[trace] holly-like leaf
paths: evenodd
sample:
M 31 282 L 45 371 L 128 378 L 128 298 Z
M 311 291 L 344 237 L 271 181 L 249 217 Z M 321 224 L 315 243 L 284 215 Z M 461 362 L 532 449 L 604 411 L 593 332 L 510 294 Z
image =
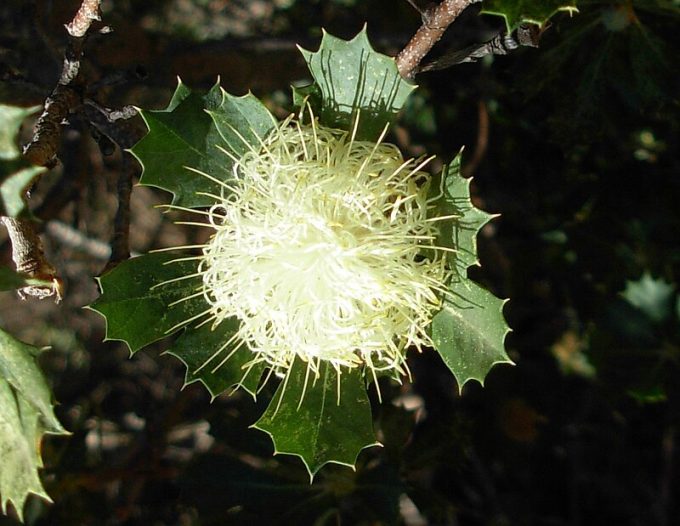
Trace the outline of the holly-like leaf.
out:
M 0 104 L 0 160 L 10 160 L 15 159 L 20 156 L 20 151 L 16 143 L 19 130 L 25 118 L 39 110 L 39 107 L 25 108 Z
M 15 217 L 19 216 L 26 211 L 26 190 L 37 176 L 46 171 L 47 169 L 43 167 L 32 165 L 20 159 L 12 161 L 0 161 L 0 215 Z
M 0 291 L 5 291 L 18 289 L 27 286 L 51 286 L 50 282 L 29 277 L 23 274 L 14 271 L 7 267 L 0 267 Z
M 36 363 L 35 359 L 41 350 L 17 340 L 0 329 L 0 508 L 5 514 L 7 504 L 12 503 L 20 519 L 23 515 L 23 506 L 29 493 L 51 500 L 45 492 L 38 475 L 38 469 L 43 466 L 40 454 L 40 443 L 44 433 L 57 434 L 68 434 L 63 428 L 54 414 L 49 387 Z
M 400 76 L 394 58 L 375 52 L 368 40 L 366 27 L 350 41 L 343 40 L 324 32 L 319 50 L 315 52 L 300 49 L 314 79 L 322 94 L 322 109 L 320 120 L 323 125 L 345 129 L 351 129 L 359 112 L 359 126 L 357 136 L 363 139 L 375 139 L 386 125 L 394 119 L 415 87 Z
M 195 94 L 180 81 L 171 101 L 166 110 L 140 112 L 150 132 L 131 149 L 143 168 L 140 184 L 158 187 L 173 193 L 173 204 L 186 207 L 210 205 L 210 199 L 196 193 L 200 192 L 219 193 L 219 185 L 213 181 L 187 169 L 187 167 L 199 170 L 219 179 L 227 179 L 230 175 L 224 163 L 220 162 L 225 156 L 216 147 L 222 140 L 212 120 L 205 110 L 213 110 L 218 108 L 222 102 L 222 89 L 216 84 L 206 95 Z
M 433 208 L 429 215 L 433 217 L 453 217 L 449 220 L 438 221 L 439 232 L 435 244 L 450 249 L 456 252 L 447 252 L 447 257 L 451 268 L 456 270 L 459 277 L 466 278 L 466 271 L 469 266 L 478 264 L 477 247 L 477 234 L 484 225 L 496 216 L 487 213 L 475 207 L 472 203 L 470 196 L 470 187 L 471 179 L 465 179 L 460 174 L 462 150 L 450 165 L 446 166 L 439 175 L 432 179 L 428 198 L 439 198 L 432 202 Z
M 313 373 L 307 371 L 307 365 L 300 360 L 296 360 L 277 390 L 268 408 L 253 427 L 266 432 L 271 436 L 275 447 L 275 454 L 281 453 L 299 456 L 307 468 L 312 479 L 323 465 L 330 462 L 353 467 L 361 450 L 378 444 L 373 429 L 370 406 L 361 372 L 358 368 L 342 371 L 338 379 L 338 373 L 330 363 L 322 362 L 319 377 L 315 382 Z
M 504 340 L 509 330 L 502 313 L 504 302 L 469 279 L 451 282 L 444 301 L 442 310 L 433 317 L 431 328 L 431 336 L 436 349 L 456 378 L 460 389 L 470 380 L 477 380 L 483 385 L 484 379 L 493 365 L 500 363 L 513 363 L 505 352 Z
M 197 263 L 193 261 L 176 261 L 182 256 L 166 253 L 156 253 L 138 257 L 125 261 L 98 279 L 102 293 L 100 297 L 89 307 L 106 318 L 106 340 L 120 340 L 126 342 L 132 354 L 145 346 L 169 335 L 178 330 L 207 310 L 208 306 L 200 293 L 202 282 L 197 272 Z
M 4 105 L 0 104 L 0 216 L 17 217 L 26 210 L 25 191 L 35 177 L 46 171 L 46 168 L 32 165 L 20 159 L 20 151 L 16 143 L 16 137 L 24 119 L 39 109 L 38 107 L 24 108 Z
M 627 281 L 626 288 L 622 295 L 629 303 L 643 312 L 654 322 L 661 322 L 669 318 L 672 314 L 672 298 L 674 291 L 674 286 L 666 282 L 662 279 L 655 279 L 646 271 L 638 281 Z
M 233 160 L 219 148 L 228 149 L 237 158 L 250 147 L 259 149 L 263 138 L 275 122 L 268 110 L 251 93 L 240 98 L 229 95 L 216 84 L 206 95 L 194 93 L 180 81 L 172 100 L 164 111 L 140 111 L 149 129 L 148 134 L 131 149 L 143 167 L 143 173 L 139 183 L 158 187 L 173 193 L 173 204 L 185 207 L 198 207 L 211 205 L 215 201 L 203 193 L 220 194 L 221 184 L 196 172 L 200 171 L 221 181 L 231 179 Z
M 254 355 L 247 347 L 240 345 L 240 341 L 230 341 L 238 329 L 238 322 L 234 317 L 223 321 L 213 329 L 209 324 L 198 328 L 187 328 L 167 352 L 181 360 L 187 367 L 185 385 L 200 381 L 208 390 L 214 399 L 222 393 L 237 385 L 243 388 L 254 397 L 260 378 L 265 367 L 263 363 L 256 364 L 251 367 L 249 363 L 253 360 Z
M 228 149 L 238 158 L 252 148 L 259 150 L 262 142 L 268 133 L 276 124 L 276 120 L 261 102 L 251 93 L 238 97 L 232 95 L 223 90 L 223 101 L 216 110 L 207 110 Z M 232 167 L 232 160 L 227 156 L 228 166 Z
M 481 13 L 501 16 L 505 18 L 506 24 L 509 32 L 515 29 L 522 23 L 529 23 L 541 26 L 555 14 L 562 11 L 572 14 L 578 12 L 576 0 L 483 0 L 482 10 Z

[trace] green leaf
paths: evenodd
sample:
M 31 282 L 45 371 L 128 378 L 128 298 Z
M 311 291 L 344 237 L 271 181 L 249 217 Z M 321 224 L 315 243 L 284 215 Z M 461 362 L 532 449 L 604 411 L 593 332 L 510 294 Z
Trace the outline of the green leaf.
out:
M 622 294 L 626 301 L 646 314 L 653 322 L 662 322 L 669 318 L 672 314 L 672 298 L 674 291 L 674 286 L 666 282 L 662 279 L 654 279 L 649 272 L 645 272 L 638 281 L 627 281 L 625 290 Z
M 291 86 L 293 101 L 293 105 L 298 108 L 302 108 L 304 104 L 309 104 L 316 115 L 321 113 L 322 103 L 322 94 L 320 88 L 316 83 L 303 86 Z
M 209 174 L 219 179 L 226 179 L 231 175 L 222 160 L 227 157 L 216 148 L 222 141 L 212 120 L 205 110 L 217 109 L 222 101 L 222 90 L 217 84 L 205 95 L 194 94 L 180 81 L 171 101 L 166 110 L 156 111 L 140 111 L 150 132 L 134 146 L 131 151 L 139 161 L 143 168 L 140 184 L 158 187 L 173 193 L 173 204 L 186 207 L 204 206 L 210 204 L 212 200 L 196 192 L 219 193 L 219 185 L 213 181 L 187 169 L 189 167 Z
M 322 124 L 343 129 L 352 129 L 358 110 L 360 112 L 359 125 L 357 136 L 362 139 L 375 139 L 387 124 L 393 120 L 415 87 L 400 76 L 394 58 L 375 52 L 370 45 L 365 28 L 350 41 L 343 40 L 324 32 L 319 50 L 316 53 L 301 49 L 314 80 L 321 92 L 322 100 L 322 109 L 320 120 Z
M 7 267 L 0 267 L 0 291 L 5 291 L 17 289 L 27 286 L 49 286 L 52 284 L 46 281 L 33 278 L 27 276 L 16 272 Z
M 21 153 L 16 143 L 18 133 L 22 123 L 26 117 L 38 111 L 40 107 L 25 108 L 0 104 L 0 160 L 9 160 L 16 159 Z
M 239 341 L 227 344 L 238 329 L 238 320 L 231 318 L 221 322 L 214 330 L 209 324 L 198 328 L 187 328 L 167 352 L 181 360 L 187 367 L 185 385 L 200 381 L 208 389 L 213 399 L 237 384 L 254 397 L 260 378 L 265 367 L 263 363 L 248 367 L 255 356 L 247 347 L 242 346 L 233 352 Z
M 197 275 L 197 261 L 177 261 L 180 255 L 165 253 L 156 253 L 138 257 L 125 261 L 98 279 L 102 293 L 99 299 L 89 306 L 106 318 L 106 340 L 120 340 L 125 342 L 133 353 L 145 346 L 171 334 L 208 309 L 207 305 L 200 292 L 202 285 L 201 277 Z M 166 283 L 180 277 L 184 279 Z
M 576 0 L 484 0 L 481 13 L 501 16 L 505 18 L 508 31 L 515 30 L 521 23 L 530 23 L 538 25 L 542 25 L 554 15 L 558 12 L 564 11 L 572 14 L 578 12 Z
M 459 276 L 465 278 L 468 266 L 479 264 L 477 253 L 477 234 L 484 225 L 496 216 L 476 208 L 472 203 L 470 196 L 470 187 L 471 179 L 465 179 L 460 174 L 462 150 L 450 165 L 444 167 L 441 173 L 434 177 L 431 183 L 428 197 L 432 199 L 440 196 L 433 204 L 433 208 L 429 215 L 435 217 L 454 216 L 453 220 L 438 221 L 439 234 L 435 242 L 440 246 L 456 251 L 446 253 L 450 267 L 456 270 Z
M 4 105 L 0 104 L 0 216 L 18 217 L 26 210 L 25 195 L 26 190 L 36 176 L 46 171 L 46 168 L 32 165 L 20 158 L 20 151 L 16 144 L 16 136 L 24 119 L 39 109 L 38 107 L 24 108 Z
M 500 363 L 513 363 L 505 352 L 504 341 L 509 329 L 504 319 L 502 311 L 505 301 L 497 298 L 492 294 L 472 281 L 466 279 L 451 283 L 444 301 L 443 309 L 433 317 L 431 328 L 431 336 L 436 349 L 456 378 L 460 389 L 470 380 L 476 380 L 483 385 L 484 379 L 493 365 Z
M 18 159 L 13 161 L 0 161 L 0 215 L 15 217 L 19 216 L 26 211 L 26 190 L 34 179 L 39 175 L 47 170 L 45 167 L 36 166 L 28 163 L 22 159 Z
M 238 97 L 233 96 L 223 90 L 223 100 L 219 107 L 213 111 L 208 110 L 208 114 L 212 117 L 213 121 L 223 140 L 234 155 L 239 158 L 252 148 L 261 149 L 261 143 L 268 133 L 276 124 L 276 120 L 261 102 L 251 93 Z M 231 159 L 227 158 L 231 168 Z
M 221 181 L 232 179 L 233 160 L 219 148 L 229 149 L 238 159 L 248 148 L 248 144 L 259 149 L 261 141 L 275 122 L 268 110 L 251 94 L 240 97 L 231 96 L 216 84 L 207 94 L 202 95 L 194 93 L 180 82 L 172 99 L 166 110 L 141 112 L 149 130 L 148 134 L 131 149 L 144 168 L 140 183 L 161 188 L 173 193 L 173 204 L 185 207 L 198 207 L 212 205 L 215 200 L 202 193 L 220 194 L 221 184 L 192 170 L 197 170 Z
M 38 468 L 43 467 L 39 451 L 42 437 L 45 433 L 56 434 L 68 434 L 63 428 L 54 414 L 49 387 L 36 363 L 36 358 L 40 350 L 15 339 L 0 329 L 0 467 L 0 508 L 5 514 L 7 503 L 11 502 L 15 508 L 20 519 L 22 519 L 24 504 L 29 492 L 50 500 L 43 488 L 38 473 Z
M 266 432 L 271 436 L 275 447 L 275 454 L 281 453 L 299 456 L 307 468 L 312 479 L 323 465 L 330 462 L 353 467 L 360 452 L 365 448 L 380 444 L 376 441 L 373 429 L 370 405 L 361 372 L 358 368 L 343 371 L 339 379 L 336 369 L 325 361 L 321 364 L 319 377 L 315 382 L 313 373 L 308 372 L 307 365 L 300 360 L 296 360 L 280 385 L 266 411 L 253 427 Z

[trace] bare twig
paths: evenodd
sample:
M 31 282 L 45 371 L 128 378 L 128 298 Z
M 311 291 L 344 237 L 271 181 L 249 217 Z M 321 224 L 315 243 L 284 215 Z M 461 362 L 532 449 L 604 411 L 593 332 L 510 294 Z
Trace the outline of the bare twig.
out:
M 463 170 L 463 176 L 467 178 L 472 177 L 477 168 L 484 156 L 488 147 L 489 132 L 490 122 L 488 110 L 485 101 L 480 99 L 478 105 L 478 120 L 479 124 L 476 145 L 471 160 L 464 165 Z
M 443 0 L 440 4 L 425 13 L 423 17 L 423 24 L 396 58 L 397 66 L 402 77 L 407 78 L 413 77 L 420 62 L 440 39 L 448 27 L 467 7 L 482 0 Z
M 37 297 L 41 299 L 55 295 L 58 302 L 62 297 L 62 282 L 58 277 L 55 269 L 45 258 L 42 242 L 35 228 L 34 222 L 30 220 L 2 216 L 0 219 L 7 229 L 12 246 L 12 258 L 15 263 L 17 272 L 23 273 L 33 278 L 48 282 L 51 285 L 43 286 L 28 286 L 19 290 L 19 295 L 23 298 L 27 296 Z
M 84 38 L 93 20 L 99 20 L 99 0 L 83 0 L 79 10 L 66 28 L 70 36 L 59 81 L 49 97 L 45 100 L 45 108 L 35 126 L 33 138 L 24 150 L 24 157 L 31 163 L 41 166 L 53 166 L 61 136 L 61 124 L 71 111 L 82 104 L 82 92 L 77 85 Z M 22 272 L 34 278 L 50 282 L 51 286 L 35 286 L 25 287 L 18 292 L 22 297 L 29 296 L 42 298 L 56 295 L 57 301 L 61 300 L 62 282 L 58 277 L 56 270 L 46 259 L 42 243 L 33 220 L 22 218 L 0 217 L 7 229 L 12 246 L 12 257 L 18 272 Z
M 89 29 L 92 22 L 101 20 L 99 12 L 100 10 L 100 0 L 83 0 L 83 1 L 78 11 L 71 22 L 65 26 L 69 34 L 74 38 L 83 38 Z
M 108 270 L 130 257 L 129 237 L 130 215 L 130 199 L 132 188 L 133 175 L 135 171 L 135 164 L 131 162 L 131 155 L 124 151 L 123 156 L 122 167 L 118 181 L 117 187 L 118 195 L 118 206 L 114 222 L 114 232 L 111 244 L 111 253 L 110 258 L 104 270 Z
M 35 126 L 33 138 L 24 150 L 24 155 L 27 160 L 34 164 L 42 166 L 50 166 L 54 164 L 61 134 L 61 124 L 71 111 L 79 106 L 82 102 L 82 90 L 78 85 L 78 78 L 84 38 L 93 20 L 99 20 L 99 8 L 100 0 L 83 0 L 80 8 L 70 23 L 65 26 L 70 36 L 64 59 L 60 78 L 55 88 L 45 102 L 45 107 Z

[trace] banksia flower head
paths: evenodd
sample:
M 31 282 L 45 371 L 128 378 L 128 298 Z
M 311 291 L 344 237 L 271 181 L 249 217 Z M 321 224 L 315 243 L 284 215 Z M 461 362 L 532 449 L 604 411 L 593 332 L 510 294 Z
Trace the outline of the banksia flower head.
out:
M 338 370 L 366 365 L 375 377 L 377 371 L 386 371 L 396 378 L 407 372 L 404 355 L 408 346 L 432 346 L 427 330 L 433 314 L 440 309 L 440 295 L 450 274 L 440 251 L 434 245 L 437 229 L 435 220 L 429 219 L 427 193 L 431 176 L 421 170 L 428 161 L 405 160 L 396 146 L 382 142 L 383 134 L 377 143 L 357 140 L 354 133 L 318 125 L 313 116 L 309 125 L 291 118 L 278 125 L 261 144 L 234 161 L 233 180 L 222 184 L 223 191 L 209 211 L 209 220 L 214 230 L 200 260 L 204 294 L 214 325 L 234 316 L 241 322 L 235 338 L 254 352 L 256 362 L 264 362 L 283 375 L 297 356 L 316 374 L 322 361 L 330 363 Z
M 267 407 L 253 427 L 270 434 L 276 452 L 300 456 L 312 477 L 328 461 L 354 467 L 359 451 L 376 444 L 366 380 L 388 375 L 399 381 L 408 373 L 406 350 L 433 347 L 461 386 L 472 379 L 481 383 L 494 363 L 512 363 L 503 347 L 508 328 L 502 313 L 504 302 L 467 277 L 467 268 L 478 263 L 476 236 L 493 216 L 475 207 L 470 197 L 470 180 L 460 177 L 460 153 L 433 178 L 424 170 L 430 159 L 404 159 L 397 147 L 384 142 L 387 126 L 402 110 L 414 86 L 400 76 L 395 60 L 373 50 L 365 29 L 348 42 L 325 33 L 318 51 L 301 50 L 314 83 L 293 91 L 293 102 L 304 111 L 279 123 L 254 95 L 233 96 L 215 84 L 207 93 L 196 93 L 180 82 L 166 109 L 141 112 L 150 132 L 131 149 L 144 168 L 139 184 L 158 187 L 174 194 L 171 208 L 202 215 L 204 222 L 182 222 L 206 227 L 210 235 L 204 244 L 164 248 L 123 262 L 98 279 L 103 293 L 91 307 L 107 319 L 107 338 L 126 341 L 132 353 L 171 334 L 178 334 L 167 351 L 186 364 L 186 384 L 201 381 L 214 398 L 236 386 L 254 396 L 271 375 L 282 377 Z M 176 255 L 183 248 L 199 251 L 185 256 Z

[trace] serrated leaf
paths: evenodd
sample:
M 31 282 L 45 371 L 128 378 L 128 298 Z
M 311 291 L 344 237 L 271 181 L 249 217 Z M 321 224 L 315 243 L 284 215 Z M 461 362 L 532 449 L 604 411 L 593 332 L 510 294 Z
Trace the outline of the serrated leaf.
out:
M 322 109 L 320 120 L 322 124 L 343 129 L 350 129 L 354 123 L 357 111 L 360 111 L 359 126 L 357 136 L 363 139 L 375 139 L 386 125 L 394 119 L 415 87 L 400 76 L 393 58 L 376 52 L 370 45 L 365 27 L 351 41 L 345 41 L 324 32 L 319 50 L 315 52 L 300 49 L 322 96 Z
M 7 503 L 12 502 L 21 520 L 23 513 L 23 506 L 29 492 L 50 500 L 43 488 L 38 473 L 38 468 L 43 467 L 39 451 L 41 439 L 45 433 L 56 434 L 68 434 L 63 428 L 54 414 L 49 387 L 36 363 L 35 359 L 41 350 L 17 340 L 0 329 L 0 508 L 5 514 Z
M 137 143 L 131 150 L 143 168 L 140 184 L 154 186 L 173 193 L 173 204 L 186 207 L 197 207 L 211 204 L 211 200 L 205 196 L 197 195 L 197 192 L 219 193 L 219 185 L 213 181 L 187 169 L 187 167 L 199 170 L 219 179 L 226 179 L 231 175 L 222 160 L 226 157 L 216 148 L 221 142 L 221 138 L 212 120 L 205 110 L 213 110 L 218 108 L 222 102 L 223 92 L 217 84 L 205 95 L 195 94 L 180 81 L 171 101 L 166 110 L 152 111 L 141 110 L 141 114 L 149 130 L 148 134 Z
M 271 436 L 275 447 L 275 454 L 281 453 L 299 456 L 307 468 L 311 479 L 325 463 L 334 463 L 354 467 L 358 455 L 365 448 L 380 444 L 376 441 L 373 429 L 370 405 L 361 372 L 358 368 L 342 371 L 338 382 L 338 374 L 334 367 L 326 362 L 321 363 L 319 378 L 315 380 L 310 372 L 306 383 L 307 365 L 297 358 L 284 380 L 280 384 L 269 406 L 253 427 L 266 432 Z
M 215 111 L 207 111 L 212 118 L 223 140 L 234 155 L 238 158 L 252 148 L 259 150 L 263 139 L 276 124 L 276 120 L 261 102 L 251 93 L 238 97 L 232 95 L 223 90 L 223 101 Z M 232 167 L 231 160 L 227 156 L 228 165 Z
M 460 389 L 470 380 L 476 380 L 483 385 L 485 377 L 494 365 L 500 363 L 513 363 L 505 352 L 504 340 L 509 330 L 502 313 L 504 302 L 469 279 L 450 283 L 444 300 L 442 310 L 433 317 L 431 328 L 431 336 L 435 346 L 445 363 L 455 376 Z
M 263 363 L 248 367 L 255 356 L 247 347 L 241 346 L 233 352 L 240 341 L 233 342 L 224 347 L 238 330 L 238 320 L 231 318 L 221 322 L 214 330 L 209 324 L 198 328 L 187 328 L 167 352 L 181 360 L 187 367 L 185 385 L 200 381 L 208 390 L 214 399 L 235 385 L 239 385 L 254 397 L 260 378 L 265 367 Z
M 538 25 L 542 25 L 554 15 L 559 12 L 563 11 L 572 14 L 578 12 L 576 0 L 483 0 L 482 10 L 481 13 L 501 16 L 505 18 L 508 31 L 515 30 L 521 23 L 530 23 Z
M 0 161 L 0 215 L 12 217 L 17 217 L 26 211 L 26 190 L 34 179 L 39 175 L 47 170 L 46 168 L 29 164 L 21 159 L 11 161 Z
M 46 171 L 46 168 L 32 165 L 20 158 L 20 151 L 17 146 L 16 139 L 21 124 L 26 117 L 39 109 L 38 107 L 28 108 L 22 108 L 0 104 L 0 216 L 17 217 L 26 211 L 25 193 L 27 188 L 36 176 Z
M 19 130 L 25 118 L 39 110 L 39 107 L 25 108 L 0 104 L 0 160 L 9 160 L 16 159 L 21 153 L 16 143 Z M 0 176 L 1 181 L 3 176 Z
M 471 179 L 465 179 L 460 174 L 462 150 L 450 165 L 444 167 L 441 173 L 434 177 L 431 183 L 428 198 L 440 197 L 432 203 L 434 209 L 428 214 L 432 217 L 454 216 L 451 220 L 443 220 L 438 222 L 439 234 L 435 241 L 436 245 L 451 249 L 456 252 L 447 252 L 447 257 L 450 267 L 456 271 L 460 278 L 466 278 L 466 271 L 469 266 L 478 264 L 477 247 L 477 235 L 481 228 L 495 216 L 487 213 L 475 207 L 470 199 L 470 187 Z
M 218 183 L 189 169 L 197 170 L 222 181 L 232 178 L 233 160 L 219 148 L 231 149 L 237 158 L 248 148 L 244 140 L 259 150 L 260 141 L 276 122 L 265 107 L 251 93 L 240 98 L 229 95 L 216 84 L 206 95 L 194 93 L 180 81 L 171 101 L 165 110 L 140 112 L 149 130 L 148 134 L 131 149 L 144 168 L 139 184 L 155 186 L 173 193 L 173 205 L 187 207 L 198 207 L 212 205 L 214 200 L 202 193 L 220 194 L 221 187 Z
M 196 296 L 202 285 L 201 277 L 197 275 L 197 263 L 193 261 L 174 261 L 182 256 L 166 253 L 156 253 L 138 257 L 125 261 L 98 279 L 102 293 L 100 298 L 88 307 L 103 315 L 106 320 L 106 340 L 123 340 L 129 347 L 132 353 L 179 330 L 190 320 L 208 309 L 208 305 L 200 294 Z M 176 281 L 170 281 L 182 276 L 187 278 Z
M 672 297 L 675 289 L 673 285 L 664 281 L 663 279 L 654 279 L 649 272 L 645 272 L 638 281 L 627 281 L 625 290 L 622 294 L 626 301 L 646 314 L 653 322 L 661 322 L 669 318 L 672 314 Z

